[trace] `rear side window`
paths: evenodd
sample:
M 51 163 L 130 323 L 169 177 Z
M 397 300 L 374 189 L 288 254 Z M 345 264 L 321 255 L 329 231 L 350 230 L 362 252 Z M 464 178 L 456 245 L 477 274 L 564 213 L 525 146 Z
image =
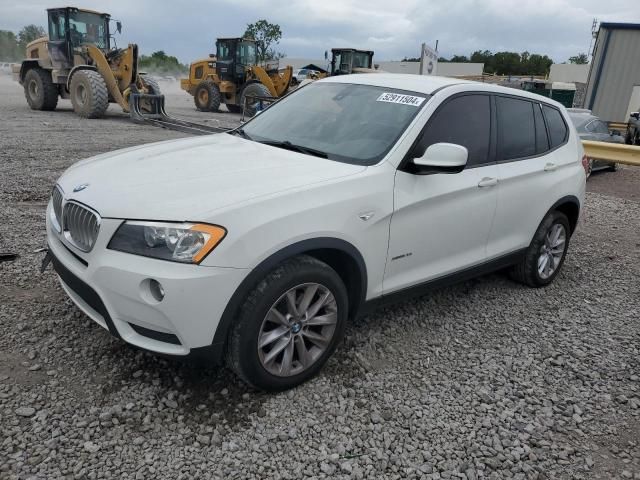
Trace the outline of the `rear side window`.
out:
M 467 165 L 479 165 L 488 163 L 491 127 L 490 99 L 488 95 L 472 94 L 456 97 L 448 101 L 433 114 L 429 121 L 415 152 L 415 156 L 421 156 L 430 145 L 443 142 L 461 145 L 467 148 L 469 153 Z
M 536 141 L 536 154 L 541 154 L 549 150 L 549 143 L 546 129 L 542 113 L 540 104 L 535 103 L 537 104 L 533 104 L 535 125 Z
M 593 122 L 594 124 L 594 132 L 602 134 L 607 134 L 610 132 L 606 123 L 600 120 L 597 120 Z
M 532 156 L 536 154 L 536 132 L 533 105 L 530 101 L 507 97 L 503 97 L 497 96 L 496 103 L 498 122 L 498 133 L 499 155 L 501 160 L 508 160 Z
M 555 148 L 564 143 L 568 135 L 568 130 L 560 112 L 557 109 L 544 105 L 543 110 L 549 133 L 551 148 Z

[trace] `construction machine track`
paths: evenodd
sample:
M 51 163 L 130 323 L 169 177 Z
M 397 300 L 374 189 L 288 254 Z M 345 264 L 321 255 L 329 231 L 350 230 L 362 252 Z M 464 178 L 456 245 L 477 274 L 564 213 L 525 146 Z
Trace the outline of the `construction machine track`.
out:
M 196 135 L 204 135 L 218 133 L 223 133 L 231 130 L 230 128 L 214 127 L 186 121 L 174 118 L 168 115 L 165 110 L 165 102 L 164 95 L 147 94 L 137 93 L 131 93 L 129 97 L 129 109 L 130 117 L 134 122 L 145 124 Z M 143 110 L 142 103 L 146 103 L 145 110 Z

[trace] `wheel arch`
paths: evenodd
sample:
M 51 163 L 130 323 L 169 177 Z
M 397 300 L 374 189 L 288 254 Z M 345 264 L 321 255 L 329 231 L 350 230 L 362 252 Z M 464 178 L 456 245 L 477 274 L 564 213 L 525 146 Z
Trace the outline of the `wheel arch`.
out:
M 566 215 L 569 221 L 570 229 L 570 235 L 572 235 L 576 229 L 580 213 L 581 204 L 578 198 L 572 195 L 568 195 L 556 201 L 548 211 L 543 218 L 553 211 L 558 211 Z
M 50 71 L 50 69 L 45 68 L 39 60 L 35 59 L 30 59 L 22 61 L 19 74 L 19 79 L 21 84 L 23 83 L 26 75 L 28 71 L 34 68 L 43 68 Z
M 217 364 L 222 361 L 230 328 L 234 321 L 244 299 L 268 273 L 285 260 L 303 254 L 311 256 L 326 263 L 336 271 L 345 284 L 349 297 L 349 318 L 354 318 L 365 302 L 367 289 L 367 271 L 363 256 L 355 246 L 344 240 L 331 237 L 321 237 L 301 241 L 285 247 L 271 255 L 256 266 L 245 278 L 236 290 L 227 304 L 218 324 L 212 343 L 216 348 L 212 349 Z

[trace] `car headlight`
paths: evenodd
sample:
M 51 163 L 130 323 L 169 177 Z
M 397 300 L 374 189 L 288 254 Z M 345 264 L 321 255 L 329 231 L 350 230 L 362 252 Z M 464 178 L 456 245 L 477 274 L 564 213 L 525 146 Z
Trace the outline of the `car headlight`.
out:
M 120 226 L 111 239 L 107 248 L 133 254 L 184 263 L 198 264 L 220 243 L 227 233 L 223 227 L 215 225 L 187 223 L 175 223 L 136 221 L 126 221 Z

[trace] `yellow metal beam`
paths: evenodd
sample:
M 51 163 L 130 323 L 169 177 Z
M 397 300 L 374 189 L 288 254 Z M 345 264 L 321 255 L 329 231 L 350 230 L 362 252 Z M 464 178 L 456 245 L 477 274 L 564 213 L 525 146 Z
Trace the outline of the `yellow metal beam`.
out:
M 602 142 L 583 140 L 582 142 L 586 156 L 595 159 L 608 161 L 627 165 L 640 166 L 640 146 L 636 146 L 612 143 Z
M 618 130 L 622 132 L 626 131 L 628 127 L 628 123 L 622 122 L 609 122 L 608 125 L 609 130 Z

